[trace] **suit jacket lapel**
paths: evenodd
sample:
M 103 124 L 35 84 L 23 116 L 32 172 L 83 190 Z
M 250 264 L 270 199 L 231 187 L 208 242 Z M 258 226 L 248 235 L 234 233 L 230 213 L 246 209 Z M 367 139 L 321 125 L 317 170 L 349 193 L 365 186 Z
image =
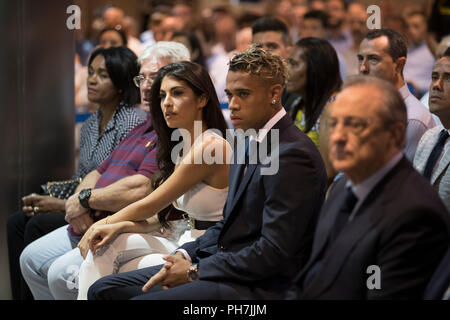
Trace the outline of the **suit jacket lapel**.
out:
M 227 214 L 231 214 L 235 206 L 242 195 L 247 186 L 251 179 L 256 169 L 261 166 L 260 161 L 256 164 L 250 164 L 247 166 L 247 170 L 242 180 L 239 182 L 241 176 L 246 165 L 239 164 L 235 164 L 230 167 L 230 186 L 229 193 L 231 193 L 231 197 L 228 198 L 231 204 L 229 207 L 227 204 Z M 294 123 L 287 114 L 277 122 L 267 134 L 261 143 L 267 145 L 267 153 L 270 154 L 271 150 L 270 146 L 271 144 L 271 130 L 277 129 L 281 131 Z M 237 163 L 243 163 L 242 161 L 240 162 L 234 162 Z
M 449 165 L 450 163 L 450 149 L 448 149 L 444 154 L 439 162 L 438 166 L 434 172 L 433 173 L 431 179 L 431 184 L 434 185 L 436 181 L 439 177 Z
M 344 197 L 340 196 L 344 190 L 347 179 L 345 177 L 340 179 L 337 183 L 334 188 L 336 192 L 333 194 L 333 199 L 329 199 L 329 203 L 323 208 L 322 215 L 319 219 L 314 238 L 312 251 L 310 260 L 311 264 L 315 262 L 321 252 L 326 244 L 330 234 L 330 231 L 336 220 L 338 211 L 342 206 L 345 199 Z

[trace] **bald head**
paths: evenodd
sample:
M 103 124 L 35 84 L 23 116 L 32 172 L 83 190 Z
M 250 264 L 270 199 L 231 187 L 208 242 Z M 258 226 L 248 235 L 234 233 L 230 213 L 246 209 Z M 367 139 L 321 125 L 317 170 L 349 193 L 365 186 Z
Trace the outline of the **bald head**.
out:
M 103 14 L 103 21 L 106 27 L 115 27 L 118 25 L 123 25 L 123 23 L 125 15 L 123 10 L 119 8 L 115 7 L 109 7 Z

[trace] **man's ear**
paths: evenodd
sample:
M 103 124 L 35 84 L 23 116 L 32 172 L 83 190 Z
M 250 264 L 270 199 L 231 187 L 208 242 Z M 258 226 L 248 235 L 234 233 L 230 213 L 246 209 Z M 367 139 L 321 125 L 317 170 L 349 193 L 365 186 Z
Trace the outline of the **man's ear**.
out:
M 389 131 L 390 131 L 392 135 L 396 145 L 397 146 L 401 149 L 403 149 L 405 145 L 405 135 L 406 129 L 404 124 L 400 122 L 394 122 L 396 123 L 392 124 Z
M 282 95 L 283 87 L 281 84 L 274 84 L 269 88 L 270 98 L 271 104 L 281 104 L 281 99 Z M 276 101 L 276 103 L 274 103 L 272 102 Z
M 397 70 L 395 71 L 401 75 L 402 75 L 404 67 L 406 63 L 406 57 L 401 57 L 397 59 L 395 63 L 396 65 L 395 69 Z

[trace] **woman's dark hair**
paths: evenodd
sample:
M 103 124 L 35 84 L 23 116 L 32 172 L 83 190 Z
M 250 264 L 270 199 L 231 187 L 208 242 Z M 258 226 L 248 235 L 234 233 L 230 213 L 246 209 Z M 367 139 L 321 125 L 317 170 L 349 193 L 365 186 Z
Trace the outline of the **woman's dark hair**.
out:
M 305 115 L 306 123 L 305 134 L 313 128 L 332 94 L 340 89 L 342 85 L 342 80 L 340 74 L 338 57 L 335 50 L 327 40 L 309 37 L 298 40 L 294 46 L 303 50 L 302 57 L 306 64 L 306 81 L 305 96 L 301 98 L 303 101 L 301 105 L 297 105 L 294 110 L 293 116 L 294 118 L 299 108 L 302 107 Z
M 125 47 L 111 47 L 107 49 L 99 48 L 92 52 L 87 65 L 90 66 L 92 62 L 98 55 L 102 55 L 105 60 L 105 65 L 112 82 L 117 89 L 121 91 L 121 101 L 125 103 L 129 106 L 135 106 L 140 100 L 140 92 L 133 82 L 133 78 L 138 75 L 140 69 L 138 64 L 136 55 L 129 49 Z
M 171 156 L 172 149 L 178 143 L 175 141 L 171 141 L 172 132 L 176 129 L 169 128 L 165 120 L 161 107 L 160 88 L 164 77 L 170 77 L 182 81 L 191 88 L 196 96 L 200 96 L 204 95 L 209 100 L 202 110 L 202 120 L 206 125 L 207 129 L 216 129 L 220 131 L 225 138 L 227 126 L 218 100 L 216 92 L 210 77 L 206 69 L 198 64 L 187 61 L 183 61 L 167 65 L 160 69 L 152 85 L 150 93 L 150 110 L 153 126 L 158 136 L 157 143 L 157 160 L 159 171 L 152 176 L 152 186 L 154 190 L 163 183 L 174 171 L 175 165 L 172 161 Z M 166 220 L 166 215 L 164 210 L 158 214 L 159 220 L 163 225 Z
M 172 37 L 172 39 L 176 37 L 182 37 L 186 38 L 189 43 L 191 50 L 191 61 L 196 63 L 204 67 L 206 66 L 205 58 L 201 44 L 197 36 L 192 32 L 183 32 L 179 31 L 181 32 L 175 32 Z
M 101 37 L 105 32 L 109 31 L 113 31 L 117 33 L 118 33 L 122 40 L 123 46 L 127 46 L 128 43 L 126 34 L 124 30 L 122 29 L 117 29 L 113 27 L 106 27 L 100 31 L 98 35 L 97 39 L 99 42 Z

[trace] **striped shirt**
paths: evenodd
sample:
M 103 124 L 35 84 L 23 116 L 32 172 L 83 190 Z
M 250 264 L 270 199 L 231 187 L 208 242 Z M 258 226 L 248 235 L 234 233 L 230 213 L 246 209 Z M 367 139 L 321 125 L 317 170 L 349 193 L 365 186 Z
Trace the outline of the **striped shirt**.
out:
M 106 126 L 102 134 L 99 133 L 99 129 L 102 118 L 102 112 L 98 110 L 88 118 L 81 128 L 80 139 L 80 150 L 78 162 L 78 167 L 73 178 L 83 177 L 93 170 L 97 169 L 100 165 L 111 153 L 132 129 L 146 120 L 147 116 L 146 112 L 138 108 L 128 106 L 121 102 L 119 106 Z
M 115 149 L 111 154 L 97 169 L 101 176 L 96 183 L 95 188 L 102 188 L 110 185 L 123 178 L 134 175 L 139 174 L 143 175 L 150 179 L 151 177 L 158 169 L 156 157 L 156 147 L 157 135 L 153 128 L 151 119 L 149 117 L 146 122 L 135 127 L 123 140 Z M 99 216 L 94 218 L 94 220 L 99 220 L 111 213 L 106 212 L 102 212 Z M 72 225 L 69 225 L 68 230 L 71 235 L 78 236 L 74 233 Z

